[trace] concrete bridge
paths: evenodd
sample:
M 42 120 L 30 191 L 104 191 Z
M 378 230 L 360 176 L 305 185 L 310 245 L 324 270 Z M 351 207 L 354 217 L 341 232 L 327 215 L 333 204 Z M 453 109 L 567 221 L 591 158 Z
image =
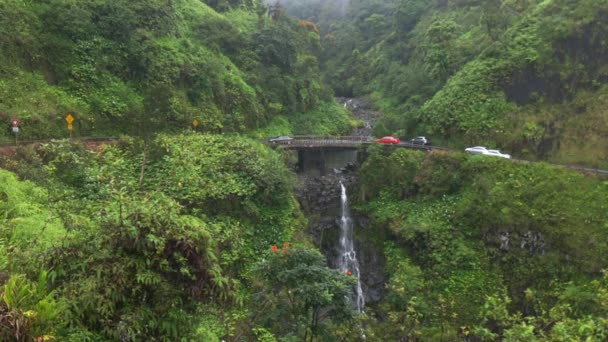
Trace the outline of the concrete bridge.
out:
M 358 149 L 360 146 L 375 143 L 375 139 L 373 137 L 363 136 L 295 136 L 290 140 L 273 141 L 267 140 L 264 142 L 270 145 L 280 145 L 287 149 L 298 150 L 313 149 L 317 150 L 326 149 Z M 450 150 L 446 148 L 435 146 L 413 144 L 410 142 L 399 142 L 401 143 L 387 145 L 385 146 L 390 146 L 423 150 Z
M 281 137 L 285 139 L 272 139 L 264 140 L 264 143 L 273 147 L 279 147 L 290 150 L 297 151 L 297 169 L 301 172 L 314 175 L 325 175 L 333 169 L 339 169 L 347 165 L 356 163 L 359 148 L 366 145 L 375 144 L 380 144 L 375 142 L 375 138 L 367 136 L 294 136 L 292 137 Z M 389 148 L 407 148 L 428 151 L 435 149 L 448 150 L 444 148 L 402 142 L 397 144 L 389 144 L 383 145 Z
M 319 151 L 322 153 L 314 159 L 318 160 L 319 165 L 325 165 L 323 151 L 332 150 L 357 150 L 360 146 L 376 143 L 374 137 L 364 136 L 295 136 L 290 140 L 285 140 L 272 142 L 265 139 L 265 143 L 272 146 L 282 146 L 287 149 L 295 150 L 299 151 L 299 159 L 302 160 L 302 152 L 309 150 L 314 151 Z M 413 144 L 409 142 L 401 142 L 397 144 L 389 144 L 384 146 L 396 147 L 428 151 L 434 150 L 453 151 L 458 151 L 458 150 L 437 146 Z M 594 168 L 590 168 L 574 165 L 551 164 L 553 165 L 566 168 L 587 174 L 597 175 L 599 176 L 608 177 L 608 170 Z M 509 159 L 514 162 L 530 162 L 530 161 L 518 159 Z

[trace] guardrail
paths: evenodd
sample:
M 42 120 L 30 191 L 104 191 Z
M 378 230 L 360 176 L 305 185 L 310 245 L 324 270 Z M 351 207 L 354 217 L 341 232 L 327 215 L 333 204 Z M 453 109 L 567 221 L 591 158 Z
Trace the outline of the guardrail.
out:
M 552 165 L 561 167 L 566 168 L 584 173 L 599 175 L 608 177 L 608 170 L 599 169 L 595 168 L 590 168 L 572 165 L 554 164 L 549 164 Z
M 271 141 L 272 139 L 263 140 L 264 142 L 273 145 L 283 145 L 290 149 L 297 148 L 333 147 L 356 147 L 363 144 L 370 144 L 375 142 L 374 137 L 364 136 L 294 136 L 289 140 L 283 140 Z M 415 144 L 411 142 L 401 142 L 397 144 L 388 144 L 385 146 L 393 146 L 424 150 L 438 150 L 449 151 L 452 149 L 438 146 Z
M 366 136 L 309 136 L 303 135 L 301 136 L 293 136 L 294 140 L 337 140 L 358 141 L 372 141 L 374 137 Z
M 273 145 L 282 145 L 289 149 L 303 148 L 336 147 L 357 147 L 363 144 L 368 144 L 372 143 L 376 140 L 372 137 L 350 136 L 294 136 L 292 140 L 270 142 L 270 140 L 265 140 L 266 143 Z M 448 151 L 459 151 L 454 149 L 438 146 L 415 144 L 411 142 L 402 142 L 393 145 L 391 144 L 385 146 L 391 146 L 429 151 L 433 150 Z M 608 177 L 608 170 L 571 165 L 553 164 L 549 164 L 556 166 L 566 168 L 584 173 Z M 531 162 L 526 160 L 512 159 L 512 161 L 523 162 Z
M 297 148 L 306 148 L 329 147 L 357 147 L 362 144 L 369 143 L 373 141 L 371 137 L 351 136 L 342 136 L 338 137 L 334 136 L 296 136 L 286 140 L 278 140 L 272 141 L 272 139 L 266 140 L 266 143 L 274 145 L 283 145 L 290 149 Z
M 357 147 L 363 144 L 370 144 L 375 141 L 373 137 L 365 136 L 294 136 L 292 140 L 270 142 L 270 139 L 263 142 L 273 145 L 281 145 L 285 146 L 289 149 L 294 148 L 342 147 Z M 98 142 L 113 141 L 118 139 L 118 137 L 81 137 L 68 139 L 66 138 L 35 140 L 29 140 L 19 141 L 17 146 L 12 142 L 0 143 L 0 147 L 16 147 L 26 145 L 45 143 L 61 140 L 92 142 Z M 608 177 L 608 170 L 573 165 L 553 164 L 549 164 L 556 166 L 565 168 L 584 173 L 601 176 Z M 431 151 L 429 150 L 456 151 L 457 150 L 439 146 L 413 144 L 412 142 L 401 142 L 398 144 L 385 146 L 391 146 Z M 530 162 L 530 161 L 515 159 L 510 159 L 514 161 L 525 162 Z

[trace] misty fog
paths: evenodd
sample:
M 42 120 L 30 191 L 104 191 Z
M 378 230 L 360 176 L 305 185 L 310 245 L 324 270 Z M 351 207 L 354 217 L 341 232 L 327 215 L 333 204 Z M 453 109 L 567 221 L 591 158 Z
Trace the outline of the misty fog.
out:
M 278 2 L 285 7 L 290 14 L 301 18 L 306 18 L 311 15 L 314 15 L 315 10 L 324 9 L 324 12 L 341 16 L 345 14 L 351 0 L 277 0 L 262 0 L 269 5 L 273 5 Z

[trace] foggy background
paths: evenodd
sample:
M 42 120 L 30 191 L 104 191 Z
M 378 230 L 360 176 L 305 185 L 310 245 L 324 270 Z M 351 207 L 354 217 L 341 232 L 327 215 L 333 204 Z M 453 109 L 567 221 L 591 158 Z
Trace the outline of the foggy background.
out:
M 316 22 L 320 13 L 325 13 L 326 15 L 330 13 L 334 16 L 344 16 L 351 0 L 279 0 L 278 2 L 286 8 L 288 13 L 293 16 L 304 19 L 314 19 Z M 277 0 L 262 0 L 269 5 L 273 5 L 277 3 Z

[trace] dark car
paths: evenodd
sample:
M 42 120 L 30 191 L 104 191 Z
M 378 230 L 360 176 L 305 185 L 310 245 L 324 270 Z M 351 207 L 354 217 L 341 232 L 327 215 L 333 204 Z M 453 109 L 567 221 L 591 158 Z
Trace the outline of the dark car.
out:
M 382 144 L 398 144 L 400 141 L 400 139 L 395 137 L 389 136 L 385 136 L 385 137 L 377 139 L 375 141 Z
M 430 140 L 423 136 L 419 136 L 412 139 L 411 138 L 411 142 L 412 144 L 421 145 L 430 145 Z
M 279 136 L 277 137 L 276 137 L 269 139 L 269 143 L 270 142 L 274 144 L 280 143 L 283 144 L 291 144 L 291 141 L 294 140 L 292 137 L 286 136 Z

